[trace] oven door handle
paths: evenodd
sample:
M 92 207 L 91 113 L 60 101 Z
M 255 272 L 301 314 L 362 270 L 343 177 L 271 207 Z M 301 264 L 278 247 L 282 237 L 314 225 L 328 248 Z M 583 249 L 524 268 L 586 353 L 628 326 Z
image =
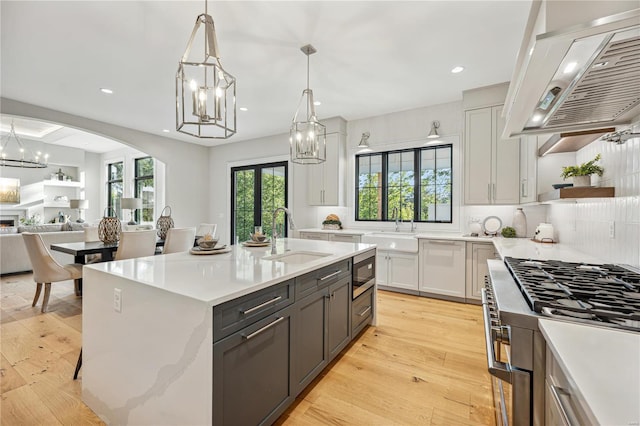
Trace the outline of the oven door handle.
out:
M 486 293 L 486 289 L 481 289 L 482 299 L 483 316 L 486 348 L 488 371 L 493 376 L 508 383 L 512 383 L 512 370 L 508 364 L 496 360 L 493 342 L 493 340 L 489 309 Z

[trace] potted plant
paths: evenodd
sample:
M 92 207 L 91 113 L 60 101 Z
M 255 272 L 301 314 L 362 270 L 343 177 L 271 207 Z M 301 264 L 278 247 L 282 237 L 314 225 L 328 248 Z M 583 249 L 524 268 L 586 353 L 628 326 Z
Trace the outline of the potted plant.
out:
M 595 158 L 578 166 L 570 166 L 564 167 L 561 176 L 565 180 L 571 176 L 573 179 L 573 183 L 575 187 L 584 186 L 590 186 L 590 178 L 593 173 L 601 177 L 604 172 L 604 168 L 596 164 L 601 158 L 601 154 L 597 154 Z

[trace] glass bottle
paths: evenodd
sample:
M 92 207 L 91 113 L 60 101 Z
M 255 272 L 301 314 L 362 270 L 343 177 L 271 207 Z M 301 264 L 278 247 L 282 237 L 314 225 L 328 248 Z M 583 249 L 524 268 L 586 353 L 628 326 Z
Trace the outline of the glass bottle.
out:
M 516 232 L 516 237 L 523 238 L 521 237 L 526 237 L 527 227 L 526 215 L 524 213 L 522 208 L 517 208 L 514 214 L 513 221 L 513 227 Z

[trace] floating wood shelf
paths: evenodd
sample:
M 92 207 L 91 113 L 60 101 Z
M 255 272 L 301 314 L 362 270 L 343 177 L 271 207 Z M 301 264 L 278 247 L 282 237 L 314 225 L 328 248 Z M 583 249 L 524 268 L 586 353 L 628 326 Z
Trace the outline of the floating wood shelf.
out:
M 615 187 L 568 187 L 551 191 L 546 193 L 538 194 L 538 202 L 544 202 L 563 199 L 592 198 L 611 197 L 615 197 Z

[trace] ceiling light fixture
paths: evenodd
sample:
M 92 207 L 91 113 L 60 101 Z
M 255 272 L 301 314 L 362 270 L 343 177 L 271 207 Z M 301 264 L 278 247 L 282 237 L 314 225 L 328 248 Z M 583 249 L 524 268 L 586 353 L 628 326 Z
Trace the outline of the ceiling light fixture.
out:
M 42 155 L 40 152 L 34 153 L 27 147 L 23 143 L 17 135 L 14 128 L 14 124 L 12 120 L 10 132 L 8 133 L 0 146 L 0 166 L 10 167 L 31 168 L 46 168 L 48 165 L 48 154 Z M 11 137 L 14 138 L 18 146 L 18 151 L 12 156 L 7 149 Z M 25 153 L 29 153 L 29 157 L 25 158 Z
M 222 68 L 220 61 L 214 23 L 213 18 L 208 14 L 207 5 L 207 0 L 205 0 L 205 13 L 198 16 L 184 54 L 180 60 L 176 78 L 176 131 L 200 138 L 219 139 L 226 139 L 236 134 L 236 79 Z M 189 58 L 194 40 L 201 24 L 204 24 L 204 58 L 200 60 L 190 60 Z
M 358 145 L 359 148 L 367 148 L 369 147 L 368 140 L 370 136 L 370 132 L 367 131 L 367 132 L 362 133 L 361 139 Z
M 113 90 L 106 88 L 100 88 L 100 91 L 105 94 L 113 94 Z
M 437 121 L 433 121 L 432 124 L 430 132 L 427 138 L 432 139 L 440 137 L 438 130 L 440 126 L 440 122 L 436 120 Z
M 306 45 L 301 47 L 301 51 L 307 56 L 307 87 L 303 92 L 290 128 L 290 152 L 292 162 L 300 164 L 316 164 L 324 162 L 326 158 L 326 129 L 324 125 L 320 124 L 316 116 L 313 98 L 313 93 L 309 86 L 309 56 L 318 51 L 311 45 Z M 305 108 L 305 121 L 298 121 L 298 116 L 302 104 L 306 97 Z
M 167 133 L 171 132 L 170 131 L 169 129 L 163 129 L 162 132 Z
M 248 108 L 246 107 L 240 107 L 239 109 L 244 112 L 248 111 Z
M 462 72 L 465 68 L 462 66 L 455 66 L 452 70 L 451 68 L 451 73 L 458 73 Z
M 320 101 L 314 101 L 314 105 L 317 106 L 319 106 L 323 103 Z

